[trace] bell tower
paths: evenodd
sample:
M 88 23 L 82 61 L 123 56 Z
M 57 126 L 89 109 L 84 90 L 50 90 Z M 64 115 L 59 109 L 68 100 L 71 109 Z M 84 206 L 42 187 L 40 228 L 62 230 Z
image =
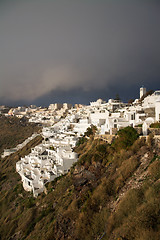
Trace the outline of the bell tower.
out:
M 146 94 L 146 87 L 145 89 L 143 85 L 140 89 L 140 98 Z

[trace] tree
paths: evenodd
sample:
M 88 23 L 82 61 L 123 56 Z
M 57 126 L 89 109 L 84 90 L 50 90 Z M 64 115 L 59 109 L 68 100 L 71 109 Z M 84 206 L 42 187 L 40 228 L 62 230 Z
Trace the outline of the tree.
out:
M 84 134 L 84 135 L 90 137 L 88 136 L 95 135 L 96 131 L 97 131 L 97 127 L 93 125 L 90 126 L 92 127 L 88 127 L 85 133 Z
M 80 137 L 77 142 L 76 145 L 77 147 L 86 142 L 88 140 L 84 137 Z
M 129 147 L 132 146 L 132 145 L 139 136 L 136 130 L 132 127 L 129 126 L 119 130 L 117 134 L 118 136 L 115 140 L 113 144 L 113 147 L 114 145 L 115 149 L 120 149 L 118 148 L 125 149 Z

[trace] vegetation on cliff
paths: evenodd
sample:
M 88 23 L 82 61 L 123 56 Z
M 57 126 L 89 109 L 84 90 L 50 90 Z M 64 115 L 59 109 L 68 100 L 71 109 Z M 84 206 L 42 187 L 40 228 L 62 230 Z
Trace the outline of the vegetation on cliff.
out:
M 16 147 L 17 144 L 21 143 L 27 138 L 31 136 L 34 132 L 37 132 L 41 129 L 34 123 L 28 123 L 28 120 L 24 118 L 20 119 L 19 119 L 15 117 L 4 117 L 3 115 L 1 116 L 0 117 L 0 155 L 4 149 L 5 148 L 9 148 Z
M 158 240 L 160 235 L 160 205 L 159 201 L 160 193 L 160 155 L 159 146 L 155 142 L 152 136 L 147 139 L 143 138 L 140 139 L 134 129 L 129 127 L 120 131 L 116 139 L 110 145 L 101 140 L 94 140 L 93 135 L 89 138 L 84 138 L 77 146 L 75 150 L 79 155 L 79 160 L 71 169 L 69 173 L 47 184 L 47 194 L 41 194 L 35 200 L 31 194 L 24 191 L 18 175 L 15 171 L 15 163 L 21 155 L 26 153 L 24 149 L 13 155 L 4 159 L 1 169 L 3 172 L 3 177 L 1 177 L 0 212 L 1 217 L 0 222 L 0 233 L 1 239 L 40 239 L 44 240 L 63 239 L 102 239 L 106 240 L 117 239 L 121 240 L 124 239 Z M 7 164 L 8 168 L 4 168 Z

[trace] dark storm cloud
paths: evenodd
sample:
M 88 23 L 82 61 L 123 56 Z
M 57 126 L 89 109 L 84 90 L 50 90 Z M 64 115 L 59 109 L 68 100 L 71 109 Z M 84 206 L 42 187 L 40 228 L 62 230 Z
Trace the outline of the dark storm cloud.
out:
M 59 97 L 64 93 L 68 93 L 68 97 L 72 97 L 74 89 L 81 89 L 82 96 L 99 95 L 95 93 L 107 92 L 114 87 L 124 89 L 130 88 L 135 85 L 148 84 L 151 82 L 157 87 L 160 76 L 160 6 L 159 1 L 142 1 L 144 0 L 134 1 L 123 0 L 117 1 L 90 1 L 84 1 L 60 0 L 50 1 L 32 0 L 0 1 L 0 98 L 6 101 L 35 101 L 43 96 L 47 96 L 51 92 L 60 92 Z

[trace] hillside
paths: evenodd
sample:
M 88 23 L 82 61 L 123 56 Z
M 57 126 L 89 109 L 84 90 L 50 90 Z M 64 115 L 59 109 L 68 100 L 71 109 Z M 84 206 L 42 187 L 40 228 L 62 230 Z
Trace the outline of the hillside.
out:
M 39 131 L 41 129 L 36 124 L 32 123 L 28 123 L 28 120 L 24 118 L 20 119 L 19 119 L 15 117 L 4 117 L 2 114 L 0 117 L 0 154 L 1 154 L 4 148 L 9 148 L 16 147 L 17 144 L 22 143 L 25 139 L 29 137 L 35 132 Z
M 95 140 L 91 135 L 89 139 L 81 138 L 75 150 L 79 155 L 79 161 L 74 165 L 69 173 L 51 182 L 47 186 L 47 193 L 39 195 L 37 199 L 33 199 L 32 194 L 24 192 L 19 176 L 15 171 L 15 162 L 23 155 L 30 151 L 31 146 L 35 145 L 42 139 L 36 139 L 25 148 L 1 161 L 1 175 L 0 213 L 1 217 L 0 222 L 0 233 L 1 239 L 40 239 L 44 240 L 63 239 L 100 239 L 109 240 L 116 239 L 158 240 L 160 237 L 160 204 L 159 200 L 160 196 L 160 144 L 150 136 L 147 140 L 143 138 L 140 139 L 134 129 L 129 127 L 118 132 L 118 136 L 111 145 L 101 140 Z

